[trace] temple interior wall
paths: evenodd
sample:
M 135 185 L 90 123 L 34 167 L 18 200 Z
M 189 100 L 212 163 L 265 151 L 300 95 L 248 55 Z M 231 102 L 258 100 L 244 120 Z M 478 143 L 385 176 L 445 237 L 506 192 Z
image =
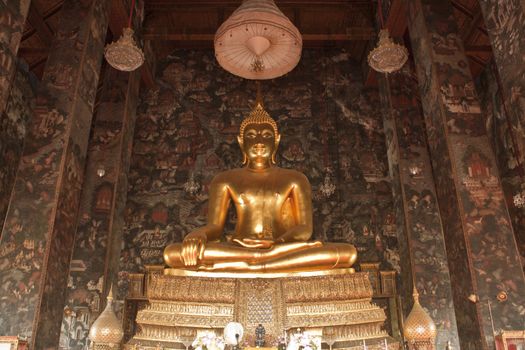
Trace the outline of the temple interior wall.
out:
M 358 248 L 360 261 L 381 263 L 381 269 L 400 269 L 384 136 L 377 89 L 363 87 L 359 65 L 341 51 L 304 50 L 299 66 L 283 78 L 262 82 L 261 87 L 266 110 L 277 120 L 282 137 L 277 159 L 280 166 L 299 170 L 306 174 L 312 184 L 314 215 L 314 238 L 326 241 L 353 243 Z M 162 263 L 162 250 L 170 242 L 181 241 L 185 234 L 205 223 L 207 204 L 207 187 L 215 174 L 222 170 L 241 166 L 242 159 L 236 138 L 240 122 L 249 112 L 256 95 L 256 83 L 235 77 L 219 67 L 211 51 L 175 51 L 160 67 L 158 73 L 159 91 L 145 94 L 139 106 L 129 181 L 129 188 L 120 271 L 120 296 L 125 294 L 127 273 L 142 271 L 145 265 Z M 325 181 L 336 186 L 333 195 L 323 194 L 321 189 Z M 229 219 L 229 230 L 233 228 L 235 219 L 232 212 Z
M 520 174 L 522 168 L 516 159 L 521 159 L 522 164 L 525 150 L 521 149 L 523 130 L 515 130 L 511 133 L 509 127 L 510 123 L 507 114 L 511 108 L 516 108 L 516 106 L 507 106 L 506 110 L 503 105 L 500 93 L 500 89 L 495 71 L 496 69 L 494 61 L 485 68 L 485 69 L 476 81 L 476 86 L 480 100 L 481 108 L 486 119 L 485 123 L 490 140 L 498 162 L 498 168 L 517 243 L 519 252 L 521 256 L 522 265 L 525 271 L 525 211 L 521 208 L 516 207 L 513 203 L 513 196 L 522 191 L 523 185 L 524 174 Z M 519 100 L 514 102 L 519 104 Z
M 341 50 L 305 50 L 297 68 L 283 78 L 262 82 L 261 86 L 265 107 L 277 121 L 282 137 L 277 159 L 279 166 L 296 169 L 306 174 L 312 184 L 314 216 L 314 238 L 325 241 L 354 243 L 359 251 L 359 260 L 363 262 L 379 262 L 381 269 L 399 271 L 399 252 L 381 111 L 377 89 L 363 86 L 360 65 Z M 181 241 L 185 234 L 205 223 L 207 204 L 207 187 L 214 175 L 220 171 L 241 166 L 242 159 L 236 138 L 240 122 L 249 112 L 256 96 L 256 83 L 235 77 L 218 66 L 211 50 L 179 50 L 160 63 L 157 76 L 158 91 L 143 91 L 138 108 L 129 180 L 119 277 L 119 296 L 124 297 L 127 287 L 126 277 L 129 273 L 142 272 L 145 265 L 162 264 L 162 249 L 170 242 Z M 493 69 L 489 65 L 476 82 L 483 111 L 487 119 L 485 123 L 495 151 L 499 169 L 522 259 L 525 263 L 525 218 L 522 211 L 511 205 L 512 197 L 521 187 L 521 179 L 512 151 L 513 143 L 504 114 Z M 37 82 L 20 63 L 12 85 L 6 111 L 0 118 L 0 217 L 3 223 L 26 133 L 26 125 L 31 118 Z M 88 311 L 97 290 L 87 284 L 70 286 Z M 232 210 L 228 222 L 229 231 L 233 229 L 235 218 Z M 332 194 L 321 190 L 333 184 L 336 188 Z M 12 252 L 1 251 L 0 258 Z M 21 256 L 20 264 L 29 258 Z

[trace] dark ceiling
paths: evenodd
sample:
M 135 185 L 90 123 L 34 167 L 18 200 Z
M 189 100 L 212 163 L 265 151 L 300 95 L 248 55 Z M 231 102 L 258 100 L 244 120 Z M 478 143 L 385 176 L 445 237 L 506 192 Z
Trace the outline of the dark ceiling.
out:
M 345 47 L 353 57 L 361 61 L 366 55 L 369 41 L 375 39 L 373 23 L 376 2 L 369 0 L 277 0 L 276 4 L 294 23 L 303 35 L 304 47 L 316 48 L 335 47 Z M 175 48 L 213 48 L 213 35 L 219 26 L 240 4 L 242 0 L 144 0 L 144 39 L 150 41 L 153 52 L 158 59 L 162 59 Z M 41 78 L 54 33 L 58 25 L 58 19 L 63 0 L 33 0 L 25 27 L 19 54 L 29 65 L 31 71 Z M 477 0 L 453 0 L 454 11 L 460 32 L 463 38 L 473 74 L 478 75 L 491 58 L 492 53 L 479 5 Z M 110 31 L 117 37 L 125 23 L 127 14 L 122 5 L 122 0 L 112 0 L 112 11 L 110 21 Z M 397 35 L 402 36 L 406 30 L 406 17 L 402 13 L 397 20 Z

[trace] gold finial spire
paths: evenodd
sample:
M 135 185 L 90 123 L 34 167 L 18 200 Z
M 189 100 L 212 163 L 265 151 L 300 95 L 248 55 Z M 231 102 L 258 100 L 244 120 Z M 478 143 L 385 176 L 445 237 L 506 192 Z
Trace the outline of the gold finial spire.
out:
M 111 285 L 107 298 L 107 303 L 104 310 L 95 321 L 92 325 L 89 331 L 89 339 L 95 344 L 103 345 L 104 344 L 120 344 L 123 337 L 123 331 L 121 323 L 117 318 L 112 308 L 113 300 L 113 286 Z
M 403 331 L 405 338 L 409 341 L 428 341 L 433 342 L 437 333 L 435 324 L 432 319 L 420 304 L 419 299 L 419 294 L 414 282 L 413 296 L 414 304 L 405 322 Z
M 413 298 L 414 302 L 418 302 L 419 304 L 419 295 L 415 282 L 415 280 L 413 280 Z
M 108 292 L 107 299 L 108 301 L 112 301 L 114 299 L 113 290 L 113 284 L 111 284 L 110 287 L 109 294 Z

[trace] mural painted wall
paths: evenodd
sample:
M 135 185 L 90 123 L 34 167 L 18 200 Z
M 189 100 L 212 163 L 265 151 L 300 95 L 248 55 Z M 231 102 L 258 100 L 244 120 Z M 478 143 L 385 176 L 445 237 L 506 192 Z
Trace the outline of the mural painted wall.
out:
M 5 105 L 10 95 L 10 90 L 17 67 L 17 62 L 16 57 L 22 36 L 25 21 L 26 21 L 31 0 L 5 0 L 0 3 L 0 31 L 2 34 L 0 37 L 0 113 L 4 112 Z
M 59 28 L 47 61 L 45 71 L 37 94 L 33 116 L 28 128 L 22 157 L 17 173 L 13 193 L 3 229 L 0 246 L 6 252 L 0 259 L 0 308 L 4 311 L 0 316 L 0 333 L 20 335 L 30 337 L 31 349 L 44 349 L 55 348 L 58 343 L 67 283 L 68 269 L 74 241 L 76 218 L 83 178 L 83 172 L 89 134 L 109 14 L 109 2 L 101 0 L 83 1 L 65 0 L 59 14 Z
M 445 242 L 428 148 L 424 121 L 420 103 L 417 80 L 410 64 L 405 64 L 402 70 L 379 79 L 382 102 L 389 163 L 392 180 L 400 254 L 402 262 L 402 287 L 400 295 L 403 299 L 404 315 L 407 316 L 413 304 L 412 292 L 415 284 L 420 295 L 420 301 L 435 323 L 438 331 L 436 343 L 437 349 L 445 349 L 448 342 L 455 348 L 460 348 L 452 295 L 452 288 L 445 246 Z
M 60 349 L 88 349 L 87 336 L 91 325 L 104 308 L 105 300 L 113 276 L 112 271 L 118 268 L 118 263 L 122 237 L 122 229 L 127 191 L 127 182 L 136 112 L 140 75 L 138 71 L 132 73 L 120 72 L 106 65 L 103 85 L 99 98 L 88 149 L 87 162 L 81 196 L 74 250 L 70 266 L 65 310 L 61 328 Z M 98 174 L 101 169 L 104 173 Z
M 383 130 L 377 90 L 363 87 L 358 65 L 343 51 L 305 51 L 299 66 L 285 77 L 275 80 L 262 82 L 265 107 L 277 121 L 282 137 L 278 158 L 280 166 L 304 172 L 312 183 L 314 206 L 315 239 L 350 242 L 357 246 L 361 261 L 379 261 L 384 269 L 399 269 L 399 260 Z M 162 264 L 162 250 L 170 242 L 181 241 L 185 235 L 195 228 L 205 224 L 208 185 L 216 172 L 241 166 L 241 154 L 236 139 L 240 122 L 249 113 L 256 94 L 254 82 L 243 80 L 224 71 L 216 64 L 212 51 L 176 51 L 160 66 L 158 84 L 161 88 L 144 96 L 139 108 L 129 180 L 129 187 L 119 285 L 121 298 L 126 290 L 127 273 L 141 271 L 148 264 Z M 234 214 L 231 210 L 228 227 L 233 228 Z
M 525 271 L 525 209 L 516 207 L 513 202 L 513 196 L 519 193 L 523 190 L 525 175 L 523 159 L 521 161 L 521 167 L 517 159 L 524 153 L 514 152 L 519 146 L 519 142 L 523 141 L 523 135 L 514 131 L 511 135 L 510 128 L 513 124 L 502 103 L 502 96 L 498 86 L 494 63 L 490 63 L 480 76 L 477 82 L 477 88 L 480 98 L 481 107 L 486 119 L 485 123 L 497 160 L 504 192 L 521 258 L 521 264 Z
M 0 227 L 3 225 L 18 165 L 23 149 L 24 140 L 27 130 L 27 125 L 31 118 L 34 105 L 34 98 L 37 80 L 30 75 L 22 64 L 19 64 L 11 89 L 5 110 L 2 114 L 0 120 Z
M 486 70 L 481 79 L 482 86 L 481 93 L 482 103 L 489 122 L 493 122 L 486 127 L 492 128 L 491 132 L 495 137 L 498 133 L 500 139 L 495 149 L 500 167 L 503 187 L 521 257 L 523 268 L 525 272 L 525 211 L 521 208 L 516 208 L 512 203 L 512 196 L 521 192 L 525 193 L 525 27 L 525 2 L 521 0 L 508 0 L 504 1 L 488 0 L 479 0 L 484 17 L 486 28 L 490 39 L 495 62 L 490 71 Z M 501 85 L 501 92 L 497 86 L 498 74 Z
M 452 2 L 445 0 L 414 0 L 409 3 L 409 28 L 420 88 L 430 151 L 445 238 L 453 291 L 461 348 L 470 349 L 494 348 L 493 327 L 497 333 L 502 329 L 522 329 L 525 312 L 523 308 L 525 282 L 499 175 L 496 159 L 487 135 L 481 108 L 453 12 Z M 500 291 L 508 294 L 508 301 L 500 303 L 494 298 Z M 475 304 L 467 299 L 470 293 L 476 293 L 481 301 Z

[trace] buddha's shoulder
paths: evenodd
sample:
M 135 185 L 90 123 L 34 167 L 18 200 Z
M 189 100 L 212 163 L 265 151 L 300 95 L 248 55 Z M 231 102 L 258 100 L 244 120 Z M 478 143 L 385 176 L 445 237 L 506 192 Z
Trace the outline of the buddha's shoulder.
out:
M 273 175 L 283 179 L 289 179 L 300 182 L 309 182 L 306 176 L 302 173 L 292 169 L 288 169 L 276 167 L 272 169 Z M 215 175 L 212 182 L 216 183 L 229 182 L 233 179 L 239 178 L 243 174 L 249 173 L 249 171 L 244 168 L 236 168 L 232 169 L 226 170 Z
M 243 168 L 236 168 L 227 170 L 219 172 L 215 175 L 212 181 L 213 182 L 217 183 L 218 182 L 228 182 L 233 178 L 243 172 Z
M 290 169 L 280 168 L 276 168 L 278 169 L 276 173 L 277 176 L 280 177 L 285 178 L 304 183 L 309 183 L 309 181 L 305 174 L 296 170 Z

